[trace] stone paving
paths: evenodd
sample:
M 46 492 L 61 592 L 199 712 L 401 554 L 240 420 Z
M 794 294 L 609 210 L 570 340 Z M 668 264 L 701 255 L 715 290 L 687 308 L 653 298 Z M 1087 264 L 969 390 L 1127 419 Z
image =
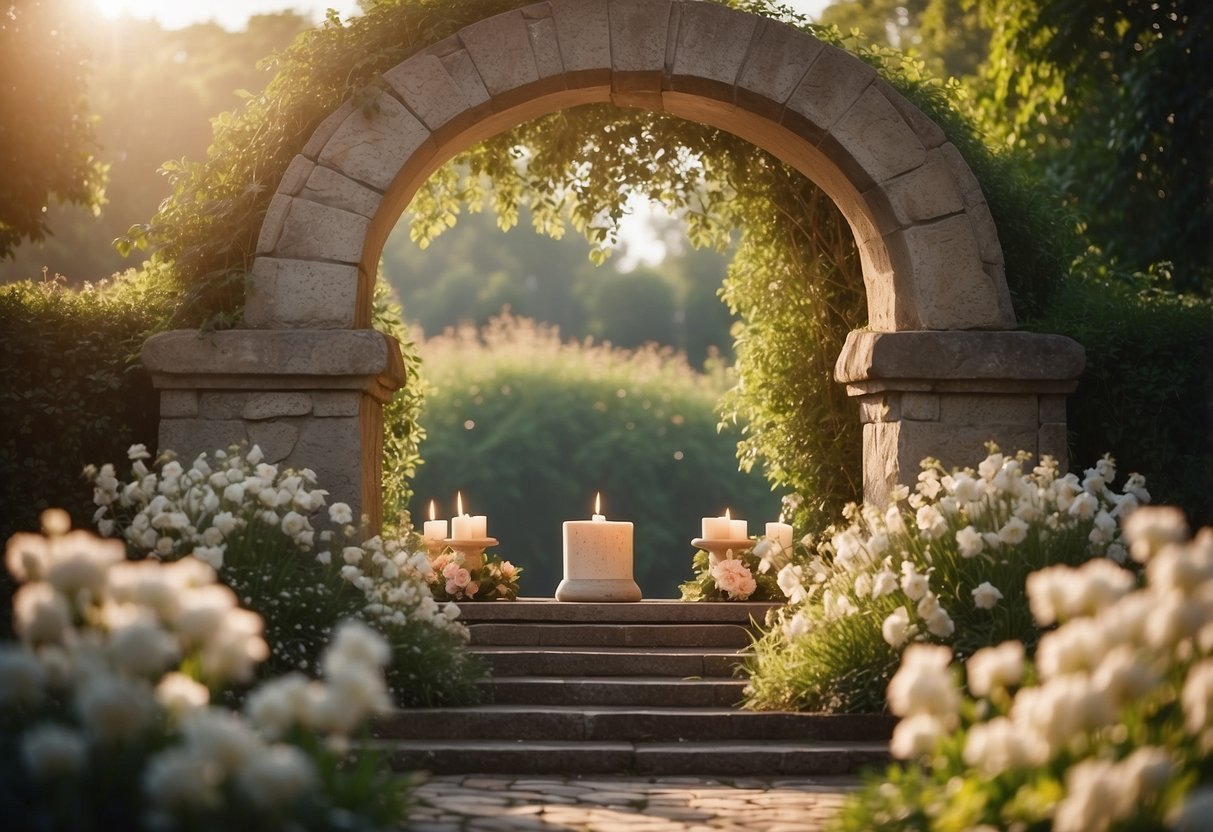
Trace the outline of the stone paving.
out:
M 740 778 L 720 779 L 689 777 L 575 777 L 457 775 L 429 777 L 416 791 L 417 803 L 405 828 L 414 832 L 627 832 L 809 832 L 817 831 L 838 811 L 846 794 L 860 784 L 856 777 L 782 779 Z

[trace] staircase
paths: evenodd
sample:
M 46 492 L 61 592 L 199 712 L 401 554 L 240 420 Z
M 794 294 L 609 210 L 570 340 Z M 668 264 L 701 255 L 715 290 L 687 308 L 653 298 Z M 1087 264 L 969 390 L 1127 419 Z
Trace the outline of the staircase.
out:
M 734 674 L 750 646 L 751 620 L 761 621 L 770 605 L 759 603 L 692 603 L 653 601 L 625 604 L 566 603 L 526 599 L 508 603 L 464 604 L 462 618 L 472 631 L 471 650 L 485 657 L 493 675 L 484 681 L 486 704 L 472 707 L 404 710 L 378 722 L 375 745 L 389 751 L 395 767 L 447 773 L 696 775 L 777 777 L 847 774 L 888 759 L 887 742 L 893 723 L 887 717 L 739 711 L 745 681 Z

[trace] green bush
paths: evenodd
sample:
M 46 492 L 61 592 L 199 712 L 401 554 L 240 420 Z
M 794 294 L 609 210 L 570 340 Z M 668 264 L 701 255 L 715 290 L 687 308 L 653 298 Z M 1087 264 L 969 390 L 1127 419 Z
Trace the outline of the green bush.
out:
M 691 546 L 702 516 L 718 516 L 726 506 L 751 521 L 752 531 L 777 515 L 778 503 L 761 478 L 738 473 L 733 454 L 734 437 L 717 433 L 712 408 L 727 380 L 721 369 L 707 375 L 696 373 L 679 356 L 651 349 L 627 352 L 594 345 L 561 344 L 556 332 L 506 317 L 496 320 L 480 334 L 468 328 L 422 343 L 430 392 L 422 419 L 428 435 L 421 449 L 427 461 L 415 482 L 414 518 L 425 517 L 430 499 L 437 499 L 442 517 L 453 515 L 456 490 L 462 492 L 465 509 L 488 516 L 488 533 L 502 541 L 498 552 L 527 570 L 522 580 L 523 596 L 551 595 L 562 575 L 561 521 L 588 518 L 598 491 L 608 518 L 635 522 L 635 576 L 647 597 L 675 597 L 677 583 L 690 576 Z
M 1086 347 L 1086 366 L 1075 393 L 1068 398 L 1068 421 L 1072 467 L 1090 465 L 1103 451 L 1109 451 L 1123 468 L 1146 475 L 1154 500 L 1183 507 L 1194 524 L 1213 524 L 1213 494 L 1207 486 L 1213 458 L 1213 301 L 1180 296 L 1148 288 L 1135 288 L 1127 279 L 1089 273 L 1081 267 L 1052 294 L 1046 314 L 1028 323 L 1029 328 L 1068 335 Z

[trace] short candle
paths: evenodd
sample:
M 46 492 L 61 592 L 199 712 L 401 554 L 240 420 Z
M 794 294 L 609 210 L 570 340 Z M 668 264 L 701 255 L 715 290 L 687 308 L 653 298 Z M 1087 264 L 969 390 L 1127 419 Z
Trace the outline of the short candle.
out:
M 702 517 L 702 532 L 701 537 L 706 540 L 731 540 L 732 530 L 729 510 L 727 509 L 722 517 Z
M 448 535 L 448 524 L 446 520 L 439 520 L 435 519 L 436 510 L 435 506 L 435 502 L 431 499 L 430 508 L 430 519 L 423 524 L 423 538 L 427 541 L 436 542 L 441 541 L 446 539 Z
M 457 515 L 451 519 L 451 539 L 460 540 L 481 540 L 487 538 L 487 517 L 482 515 L 470 516 L 463 512 L 461 493 L 457 492 Z
M 557 601 L 580 602 L 628 602 L 641 600 L 641 593 L 633 577 L 633 523 L 623 521 L 608 521 L 602 512 L 599 494 L 591 521 L 564 521 L 563 526 L 563 555 L 564 577 L 555 593 Z

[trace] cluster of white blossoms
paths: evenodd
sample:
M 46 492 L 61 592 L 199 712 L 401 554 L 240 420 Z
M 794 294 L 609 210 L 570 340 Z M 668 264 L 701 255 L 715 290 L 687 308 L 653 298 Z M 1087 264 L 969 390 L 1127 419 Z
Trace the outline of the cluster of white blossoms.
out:
M 963 760 L 981 778 L 1016 777 L 1029 785 L 1037 780 L 1023 772 L 1046 771 L 1059 760 L 1071 761 L 1060 784 L 1065 794 L 1050 814 L 1055 832 L 1098 832 L 1145 811 L 1148 817 L 1178 816 L 1181 807 L 1159 805 L 1169 786 L 1195 775 L 1200 762 L 1213 750 L 1213 529 L 1205 529 L 1191 542 L 1180 511 L 1168 508 L 1139 508 L 1125 520 L 1124 527 L 1132 558 L 1144 566 L 1145 583 L 1140 589 L 1134 572 L 1106 560 L 1092 560 L 1079 567 L 1055 566 L 1031 574 L 1027 587 L 1032 612 L 1039 627 L 1058 626 L 1042 635 L 1035 657 L 1035 684 L 1018 687 L 1026 675 L 1024 648 L 1017 641 L 979 650 L 965 664 L 969 694 L 985 701 L 973 711 L 981 716 L 964 734 Z M 889 708 L 903 719 L 894 732 L 892 752 L 902 759 L 931 758 L 939 739 L 957 727 L 964 708 L 947 646 L 911 645 L 888 689 Z
M 757 585 L 752 573 L 742 560 L 734 558 L 721 558 L 709 568 L 711 576 L 720 590 L 726 593 L 730 599 L 741 600 L 746 600 L 755 592 Z
M 322 662 L 327 682 L 294 678 L 268 683 L 248 697 L 247 719 L 211 703 L 211 694 L 232 682 L 250 682 L 256 663 L 268 656 L 261 617 L 239 607 L 233 591 L 217 582 L 215 569 L 199 559 L 127 561 L 122 541 L 101 539 L 83 531 L 70 531 L 67 514 L 56 509 L 43 514 L 45 536 L 19 533 L 9 540 L 5 555 L 6 567 L 21 585 L 14 598 L 14 625 L 21 643 L 0 647 L 0 713 L 27 721 L 19 737 L 20 757 L 31 782 L 48 786 L 61 778 L 81 775 L 89 762 L 138 749 L 157 749 L 142 762 L 142 783 L 150 821 L 165 824 L 178 813 L 215 810 L 233 791 L 254 808 L 275 813 L 319 781 L 314 762 L 301 748 L 281 741 L 285 728 L 297 725 L 337 743 L 371 715 L 391 707 L 382 670 L 391 656 L 387 642 L 364 625 L 349 621 L 340 627 Z
M 367 619 L 384 624 L 419 622 L 466 637 L 457 605 L 436 603 L 429 588 L 430 568 L 424 551 L 411 549 L 404 541 L 385 541 L 378 536 L 358 543 L 359 532 L 351 508 L 341 501 L 327 506 L 328 528 L 317 532 L 312 522 L 326 505 L 327 491 L 318 488 L 314 471 L 282 469 L 264 462 L 264 454 L 256 444 L 244 454 L 238 447 L 197 456 L 188 469 L 167 455 L 153 470 L 148 468 L 149 453 L 143 445 L 132 445 L 128 452 L 132 465 L 130 482 L 119 481 L 111 464 L 84 470 L 94 486 L 95 521 L 104 536 L 119 532 L 131 548 L 163 561 L 191 556 L 221 571 L 232 545 L 251 538 L 264 549 L 268 535 L 277 534 L 304 553 L 316 550 L 315 559 L 323 565 L 338 565 L 341 577 L 365 593 Z
M 846 513 L 851 525 L 837 532 L 806 562 L 791 560 L 779 565 L 778 584 L 793 606 L 812 601 L 818 622 L 849 616 L 875 607 L 882 608 L 881 632 L 887 644 L 899 649 L 911 641 L 949 640 L 955 632 L 955 605 L 949 610 L 943 598 L 961 599 L 977 610 L 994 610 L 1014 588 L 997 586 L 988 579 L 967 578 L 988 572 L 987 566 L 1024 560 L 1029 550 L 1046 555 L 1048 546 L 1065 536 L 1080 534 L 1084 557 L 1103 555 L 1122 563 L 1128 554 L 1119 537 L 1118 520 L 1149 499 L 1142 477 L 1131 474 L 1120 494 L 1108 487 L 1116 473 L 1111 458 L 1103 458 L 1080 479 L 1071 473 L 1060 477 L 1056 462 L 1047 456 L 1030 468 L 1028 454 L 1010 456 L 994 452 L 974 468 L 947 474 L 934 460 L 925 460 L 914 493 L 902 486 L 894 490 L 888 508 L 849 506 Z

